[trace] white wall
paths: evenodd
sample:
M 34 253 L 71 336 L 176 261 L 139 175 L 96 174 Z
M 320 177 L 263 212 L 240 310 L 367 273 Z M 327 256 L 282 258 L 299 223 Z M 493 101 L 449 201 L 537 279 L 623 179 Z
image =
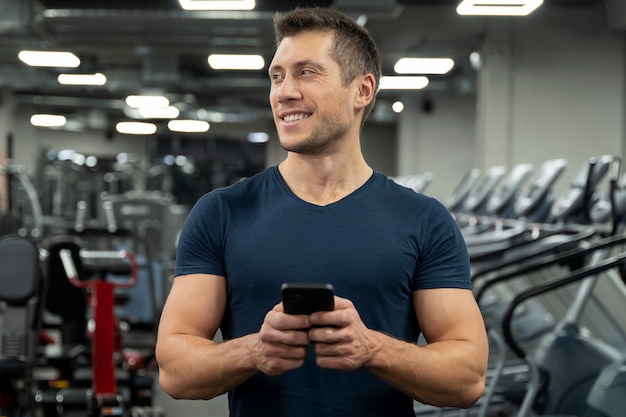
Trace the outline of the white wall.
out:
M 571 163 L 557 184 L 557 189 L 563 188 L 574 176 L 576 172 L 589 157 L 604 154 L 624 156 L 624 82 L 625 70 L 623 37 L 606 31 L 600 15 L 583 10 L 569 10 L 569 16 L 544 13 L 534 18 L 506 26 L 491 26 L 483 49 L 484 67 L 480 74 L 477 128 L 479 167 L 484 168 L 498 164 L 509 166 L 529 161 L 537 166 L 549 158 L 565 158 Z
M 580 166 L 592 156 L 608 154 L 624 157 L 625 73 L 625 43 L 622 34 L 606 30 L 601 9 L 562 9 L 546 8 L 525 19 L 485 19 L 484 45 L 481 49 L 482 67 L 478 74 L 478 87 L 476 96 L 435 97 L 433 113 L 423 113 L 421 106 L 422 97 L 416 97 L 412 103 L 408 103 L 400 118 L 398 133 L 397 163 L 399 175 L 413 174 L 431 171 L 435 177 L 426 192 L 442 200 L 447 197 L 469 169 L 475 167 L 483 169 L 496 165 L 512 166 L 528 161 L 539 167 L 546 159 L 565 158 L 571 163 L 556 186 L 559 191 L 572 180 Z
M 424 193 L 445 201 L 466 173 L 477 165 L 475 151 L 475 138 L 476 100 L 473 95 L 459 97 L 445 96 L 432 99 L 432 111 L 424 112 L 422 108 L 422 98 L 405 103 L 405 110 L 401 113 L 399 121 L 397 158 L 398 164 L 398 175 L 408 175 L 431 172 L 434 178 Z

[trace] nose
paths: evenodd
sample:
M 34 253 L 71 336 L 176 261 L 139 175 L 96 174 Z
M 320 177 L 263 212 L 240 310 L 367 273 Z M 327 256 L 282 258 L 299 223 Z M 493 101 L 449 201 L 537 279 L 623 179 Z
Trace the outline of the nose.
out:
M 275 86 L 275 95 L 278 102 L 283 102 L 287 101 L 301 98 L 301 92 L 299 83 L 296 78 L 288 75 L 287 74 L 279 84 Z

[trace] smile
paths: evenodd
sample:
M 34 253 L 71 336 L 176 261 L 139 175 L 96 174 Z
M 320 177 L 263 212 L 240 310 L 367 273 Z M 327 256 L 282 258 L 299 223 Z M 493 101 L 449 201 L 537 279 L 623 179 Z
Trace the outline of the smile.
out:
M 308 114 L 304 114 L 300 113 L 302 114 L 293 114 L 285 116 L 283 119 L 286 122 L 291 122 L 304 119 L 309 117 L 309 115 Z

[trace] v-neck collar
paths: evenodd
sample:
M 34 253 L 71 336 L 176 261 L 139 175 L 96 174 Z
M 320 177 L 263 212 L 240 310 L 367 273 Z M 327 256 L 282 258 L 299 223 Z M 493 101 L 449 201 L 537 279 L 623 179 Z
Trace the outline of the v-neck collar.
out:
M 372 184 L 377 176 L 375 169 L 365 183 L 347 195 L 336 201 L 325 205 L 320 205 L 308 202 L 300 197 L 291 190 L 279 170 L 277 165 L 271 167 L 271 172 L 275 177 L 278 183 L 285 193 L 306 207 L 316 211 L 323 212 L 330 210 L 351 200 L 360 194 Z

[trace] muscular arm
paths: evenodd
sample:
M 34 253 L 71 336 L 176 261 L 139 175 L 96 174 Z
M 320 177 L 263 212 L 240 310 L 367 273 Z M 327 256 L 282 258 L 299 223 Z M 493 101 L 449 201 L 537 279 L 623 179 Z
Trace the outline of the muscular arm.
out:
M 301 366 L 309 341 L 305 332 L 293 330 L 309 327 L 305 317 L 282 315 L 282 306 L 278 305 L 266 315 L 263 325 L 259 332 L 219 343 L 213 340 L 222 319 L 227 299 L 227 283 L 224 277 L 212 275 L 195 274 L 176 277 L 169 294 L 160 319 L 156 349 L 156 356 L 159 366 L 159 383 L 167 394 L 178 399 L 209 399 L 224 393 L 248 379 L 259 371 L 274 375 Z
M 338 298 L 335 313 L 318 313 L 311 318 L 317 325 L 332 324 L 339 328 L 322 327 L 310 331 L 310 338 L 316 342 L 317 362 L 319 366 L 338 369 L 349 370 L 364 366 L 381 378 L 420 402 L 440 406 L 469 407 L 483 394 L 486 375 L 488 348 L 484 323 L 471 291 L 459 289 L 434 289 L 415 291 L 413 297 L 417 317 L 422 318 L 420 325 L 428 344 L 421 346 L 396 339 L 379 332 L 367 329 L 358 316 L 357 312 L 348 300 Z
M 159 366 L 159 381 L 165 392 L 175 398 L 212 398 L 225 392 L 231 387 L 254 375 L 256 371 L 247 354 L 247 348 L 244 338 L 226 343 L 217 343 L 213 341 L 223 315 L 226 301 L 226 280 L 222 277 L 197 274 L 176 277 L 164 307 L 159 326 L 156 350 L 156 356 Z

